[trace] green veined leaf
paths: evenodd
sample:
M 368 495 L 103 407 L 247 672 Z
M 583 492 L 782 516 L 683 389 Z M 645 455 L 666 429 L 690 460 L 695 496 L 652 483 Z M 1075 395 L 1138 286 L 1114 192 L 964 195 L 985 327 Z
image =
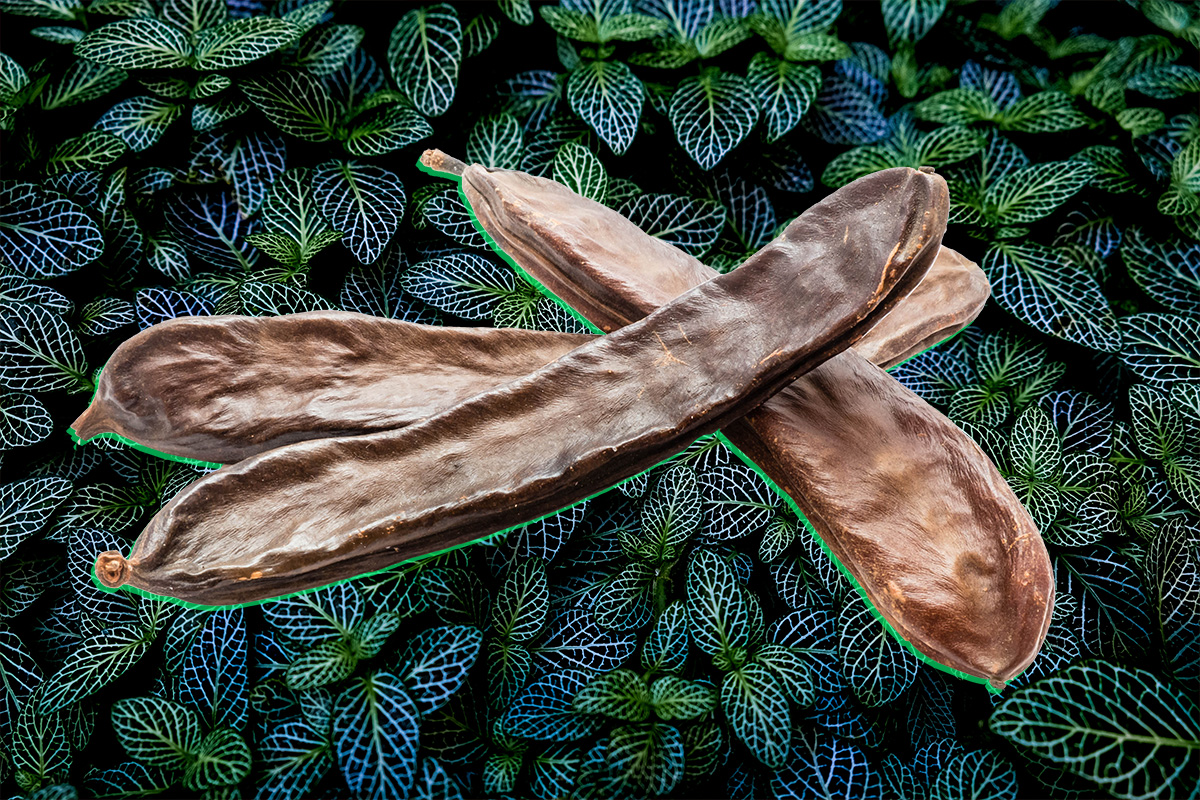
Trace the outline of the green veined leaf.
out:
M 1180 314 L 1147 313 L 1128 316 L 1119 320 L 1124 342 L 1121 358 L 1125 366 L 1144 379 L 1154 383 L 1200 382 L 1200 317 Z
M 213 730 L 204 737 L 187 766 L 184 776 L 184 786 L 193 791 L 222 787 L 234 787 L 250 773 L 252 757 L 248 746 L 242 736 L 229 727 L 221 727 Z
M 583 145 L 573 142 L 566 142 L 558 151 L 553 164 L 554 180 L 565 185 L 580 195 L 600 202 L 605 198 L 608 182 L 608 177 L 600 160 L 592 151 Z
M 415 110 L 401 104 L 393 104 L 373 108 L 354 117 L 349 123 L 344 146 L 347 152 L 356 156 L 372 156 L 385 154 L 432 135 L 433 129 L 429 122 Z
M 121 138 L 101 130 L 93 130 L 64 141 L 57 146 L 47 161 L 45 168 L 47 175 L 88 170 L 100 170 L 117 160 L 126 150 L 126 144 Z
M 691 557 L 687 573 L 687 604 L 693 641 L 700 650 L 711 655 L 729 654 L 748 645 L 751 633 L 749 604 L 729 564 L 709 550 L 696 550 Z
M 689 646 L 688 624 L 689 620 L 685 603 L 681 601 L 675 601 L 667 607 L 655 623 L 645 641 L 642 652 L 641 660 L 643 668 L 676 673 L 681 672 L 686 662 Z
M 242 89 L 256 106 L 276 125 L 285 132 L 310 141 L 329 141 L 336 133 L 339 113 L 327 89 L 307 72 L 278 70 L 265 77 L 242 83 Z
M 1139 449 L 1147 456 L 1159 462 L 1165 462 L 1172 459 L 1184 449 L 1187 430 L 1174 405 L 1165 391 L 1145 385 L 1135 385 L 1129 388 L 1130 415 L 1135 441 Z
M 851 149 L 836 156 L 827 166 L 822 175 L 822 182 L 831 187 L 839 187 L 874 172 L 898 166 L 895 153 L 889 148 L 874 146 L 864 146 Z
M 437 116 L 445 112 L 453 102 L 462 55 L 462 28 L 455 8 L 445 2 L 405 13 L 392 31 L 387 56 L 392 75 L 400 89 L 410 96 L 419 110 L 429 116 Z
M 791 741 L 791 720 L 786 696 L 775 677 L 763 665 L 749 664 L 726 674 L 721 687 L 721 706 L 734 732 L 760 762 L 773 769 L 779 769 L 786 763 Z
M 534 20 L 534 16 L 530 0 L 499 0 L 499 5 L 504 14 L 511 20 L 519 25 L 526 26 L 532 24 Z
M 507 575 L 493 606 L 492 627 L 504 639 L 518 643 L 528 641 L 537 635 L 546 624 L 550 598 L 545 566 L 540 559 L 530 558 L 511 564 Z
M 135 322 L 135 312 L 133 304 L 125 299 L 111 298 L 98 298 L 81 309 L 78 331 L 85 336 L 99 336 Z
M 615 61 L 585 61 L 573 70 L 567 83 L 568 97 L 572 108 L 617 155 L 624 153 L 631 144 L 638 129 L 644 94 L 642 83 L 625 64 Z
M 56 510 L 69 496 L 73 488 L 70 482 L 60 477 L 45 476 L 30 478 L 0 485 L 0 562 L 10 556 L 22 542 L 42 530 Z
M 36 699 L 25 704 L 17 718 L 10 746 L 13 765 L 19 770 L 17 780 L 21 781 L 23 777 L 34 786 L 39 785 L 55 774 L 65 774 L 71 765 L 71 752 L 67 729 L 62 715 L 43 711 L 39 708 Z
M 539 11 L 542 17 L 556 33 L 565 38 L 591 43 L 600 43 L 599 23 L 598 19 L 579 10 L 555 5 L 548 5 L 540 8 Z
M 40 94 L 38 99 L 43 109 L 52 109 L 72 106 L 103 96 L 124 82 L 128 74 L 123 70 L 82 58 L 70 65 L 60 78 L 50 81 Z
M 336 73 L 359 46 L 365 34 L 361 27 L 354 25 L 331 25 L 310 31 L 301 42 L 296 53 L 296 63 L 304 67 L 311 73 L 319 77 L 327 77 Z
M 985 211 L 1001 225 L 1014 225 L 1038 221 L 1048 215 L 1081 189 L 1094 177 L 1094 171 L 1089 162 L 1069 160 L 1037 164 L 1011 173 L 989 188 L 985 196 Z
M 264 16 L 257 16 L 232 21 L 200 32 L 195 38 L 194 55 L 196 68 L 204 70 L 220 70 L 245 65 L 265 56 L 293 42 L 302 33 L 298 27 L 281 19 Z
M 1200 510 L 1200 457 L 1188 455 L 1176 458 L 1164 465 L 1168 484 L 1184 501 L 1194 509 Z
M 995 298 L 1000 306 L 1031 326 L 1046 333 L 1104 352 L 1115 352 L 1121 345 L 1121 331 L 1098 282 L 1089 272 L 1067 260 L 1064 252 L 1035 243 L 1021 244 L 1004 243 L 992 247 L 980 263 L 992 284 Z
M 651 708 L 651 695 L 645 681 L 631 670 L 619 669 L 598 675 L 574 696 L 571 707 L 578 713 L 607 716 L 611 718 L 631 722 L 640 722 L 648 719 Z
M 1000 111 L 995 120 L 1001 129 L 1035 133 L 1058 132 L 1074 129 L 1088 124 L 1089 120 L 1087 116 L 1077 110 L 1070 95 L 1059 91 L 1042 91 L 1027 97 Z
M 749 134 L 757 121 L 759 113 L 759 102 L 751 85 L 742 77 L 712 68 L 697 76 L 683 80 L 672 97 L 669 110 L 669 117 L 678 141 L 687 153 L 705 170 L 711 169 Z
M 319 688 L 344 679 L 353 674 L 359 660 L 346 639 L 337 639 L 315 645 L 300 655 L 286 668 L 285 679 L 288 687 L 294 691 L 301 692 Z
M 1200 714 L 1194 700 L 1147 671 L 1098 660 L 1091 660 L 1070 666 L 1051 677 L 1020 690 L 996 708 L 989 720 L 990 729 L 1036 760 L 1082 777 L 1120 799 L 1158 796 L 1187 797 L 1194 789 L 1193 775 L 1200 759 Z
M 111 713 L 112 727 L 118 741 L 129 756 L 146 765 L 181 769 L 191 760 L 201 741 L 198 717 L 189 709 L 175 702 L 157 697 L 148 696 L 122 699 L 113 704 Z
M 868 706 L 883 706 L 895 700 L 914 683 L 917 677 L 919 662 L 876 618 L 856 594 L 850 594 L 838 617 L 838 648 L 844 674 L 858 699 Z
M 0 182 L 0 242 L 5 258 L 19 274 L 34 278 L 47 278 L 67 273 L 96 259 L 102 253 L 104 244 L 98 226 L 79 204 L 64 195 L 42 189 L 36 183 Z
M 1161 109 L 1144 107 L 1122 109 L 1115 116 L 1118 125 L 1129 132 L 1133 136 L 1141 136 L 1152 132 L 1162 127 L 1166 121 L 1165 113 Z
M 919 119 L 953 125 L 968 125 L 977 121 L 994 119 L 1000 112 L 995 100 L 989 95 L 976 89 L 957 88 L 941 92 L 922 101 L 914 107 L 913 112 Z
M 466 149 L 467 163 L 503 169 L 519 169 L 524 146 L 523 135 L 520 123 L 515 117 L 507 113 L 485 115 L 475 124 L 468 139 Z
M 394 234 L 404 213 L 406 198 L 402 184 L 395 174 L 383 168 L 354 161 L 330 161 L 315 167 L 313 173 L 313 185 L 321 213 L 334 229 L 345 233 L 345 244 L 362 264 L 369 264 L 377 260 Z
M 341 235 L 331 229 L 318 208 L 314 197 L 310 169 L 294 168 L 284 173 L 274 182 L 260 212 L 260 218 L 266 232 L 282 234 L 296 244 L 293 261 L 275 258 L 291 265 L 304 266 L 318 252 Z M 256 237 L 262 234 L 254 234 L 248 240 L 257 245 Z
M 122 69 L 160 69 L 186 67 L 191 63 L 191 47 L 185 35 L 176 28 L 156 19 L 124 19 L 106 24 L 89 33 L 74 49 L 76 55 L 82 58 Z
M 284 723 L 270 728 L 261 741 L 262 760 L 265 776 L 265 785 L 259 796 L 267 800 L 281 800 L 288 797 L 304 797 L 309 795 L 313 786 L 320 781 L 333 765 L 332 746 L 327 736 L 314 730 L 303 721 Z
M 162 11 L 162 19 L 177 26 L 190 33 L 194 33 L 217 26 L 226 21 L 228 13 L 225 3 L 220 0 L 164 0 Z
M 945 10 L 947 4 L 946 0 L 884 0 L 882 7 L 882 14 L 889 41 L 893 46 L 900 41 L 915 42 L 921 40 L 941 17 Z
M 765 141 L 774 141 L 790 131 L 798 124 L 819 92 L 822 80 L 820 69 L 815 66 L 803 66 L 775 58 L 768 53 L 757 53 L 751 61 L 747 76 L 747 81 L 760 102 L 766 127 Z
M 5 365 L 0 368 L 0 387 L 28 392 L 43 392 L 67 389 L 80 390 L 90 385 L 87 366 L 81 344 L 62 318 L 42 306 L 6 302 L 0 304 L 0 360 Z
M 122 101 L 105 113 L 95 125 L 99 129 L 115 135 L 125 142 L 129 149 L 138 152 L 147 149 L 160 139 L 168 127 L 182 112 L 182 105 L 149 96 L 139 96 Z
M 1177 678 L 1194 688 L 1200 679 L 1200 558 L 1188 540 L 1189 535 L 1180 517 L 1169 521 L 1147 547 L 1145 565 L 1151 602 L 1156 612 L 1164 653 Z
M 653 707 L 655 715 L 661 720 L 690 720 L 699 718 L 715 710 L 717 701 L 716 693 L 712 687 L 701 683 L 689 681 L 674 676 L 666 675 L 656 679 L 650 688 L 649 701 Z
M 69 21 L 75 21 L 77 12 L 83 12 L 82 2 L 78 0 L 4 0 L 2 8 L 5 12 L 19 15 Z
M 982 150 L 986 142 L 985 138 L 976 131 L 962 126 L 946 125 L 920 138 L 912 158 L 910 165 L 922 166 L 926 165 L 941 166 L 962 160 L 975 154 Z
M 673 726 L 656 723 L 642 723 L 622 726 L 613 731 L 609 739 L 605 762 L 610 772 L 621 776 L 627 781 L 653 796 L 665 795 L 671 792 L 684 776 L 684 747 L 679 731 Z
M 138 626 L 125 625 L 107 628 L 86 640 L 69 654 L 61 668 L 45 681 L 39 707 L 45 712 L 57 711 L 91 694 L 116 679 L 141 659 L 150 644 L 146 631 Z

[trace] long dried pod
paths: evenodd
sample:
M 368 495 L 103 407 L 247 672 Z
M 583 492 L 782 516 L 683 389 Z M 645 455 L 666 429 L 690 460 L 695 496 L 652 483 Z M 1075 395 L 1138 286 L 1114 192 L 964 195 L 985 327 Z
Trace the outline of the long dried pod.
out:
M 476 540 L 575 503 L 682 450 L 697 437 L 725 426 L 802 374 L 852 344 L 919 281 L 934 259 L 944 228 L 949 199 L 943 179 L 904 168 L 875 173 L 844 187 L 802 215 L 785 235 L 735 271 L 704 283 L 623 330 L 591 341 L 527 376 L 475 396 L 424 421 L 395 431 L 306 441 L 270 450 L 212 473 L 186 487 L 157 514 L 137 540 L 128 559 L 113 550 L 97 558 L 96 576 L 110 588 L 128 584 L 151 593 L 206 605 L 245 603 L 324 585 Z
M 1049 624 L 1055 586 L 1048 553 L 1030 516 L 984 452 L 948 419 L 852 349 L 833 358 L 724 430 L 724 434 L 794 500 L 813 528 L 896 632 L 932 661 L 998 685 L 1020 673 L 1038 653 Z M 616 329 L 652 312 L 665 299 L 715 274 L 679 256 L 660 256 L 662 243 L 649 244 L 629 220 L 555 182 L 520 173 L 472 165 L 462 171 L 462 189 L 482 227 L 520 267 L 603 330 Z M 602 248 L 591 244 L 598 230 L 607 230 Z
M 316 311 L 272 317 L 218 316 L 177 318 L 150 327 L 122 343 L 107 362 L 90 406 L 71 426 L 80 441 L 106 433 L 116 433 L 158 453 L 217 464 L 233 463 L 260 452 L 302 440 L 362 434 L 399 428 L 430 417 L 475 394 L 533 372 L 595 337 L 589 334 L 430 326 L 342 311 Z

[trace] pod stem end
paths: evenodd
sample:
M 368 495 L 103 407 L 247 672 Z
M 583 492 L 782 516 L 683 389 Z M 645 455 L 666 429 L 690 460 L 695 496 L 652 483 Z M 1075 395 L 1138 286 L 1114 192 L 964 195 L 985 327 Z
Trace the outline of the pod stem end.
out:
M 98 555 L 95 567 L 96 574 L 101 583 L 110 588 L 117 588 L 127 583 L 131 574 L 132 569 L 127 559 L 119 551 L 108 551 Z

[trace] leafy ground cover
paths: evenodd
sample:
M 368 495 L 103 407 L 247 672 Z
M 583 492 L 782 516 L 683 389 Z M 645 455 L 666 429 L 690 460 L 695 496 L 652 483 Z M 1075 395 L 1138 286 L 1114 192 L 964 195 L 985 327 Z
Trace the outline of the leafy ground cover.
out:
M 0 0 L 5 33 L 0 78 L 0 778 L 9 797 L 621 797 L 1195 797 L 1200 760 L 1200 218 L 1200 4 L 1163 0 L 1106 4 L 1105 15 L 1045 0 L 999 3 L 938 0 L 587 0 L 409 5 L 237 0 Z M 474 229 L 454 187 L 415 168 L 424 147 L 558 179 L 720 269 L 732 269 L 829 189 L 884 167 L 934 165 L 952 187 L 951 246 L 980 262 L 993 285 L 993 302 L 969 331 L 893 369 L 896 378 L 944 411 L 986 449 L 1036 519 L 1053 557 L 1059 596 L 1046 645 L 1033 666 L 999 697 L 922 664 L 887 634 L 781 500 L 716 440 L 702 440 L 671 463 L 557 516 L 461 551 L 260 607 L 204 612 L 95 588 L 88 573 L 97 552 L 126 547 L 152 513 L 206 468 L 165 460 L 110 442 L 74 448 L 66 433 L 115 345 L 142 328 L 182 314 L 279 314 L 330 307 L 436 324 L 571 329 L 576 321 L 502 264 Z

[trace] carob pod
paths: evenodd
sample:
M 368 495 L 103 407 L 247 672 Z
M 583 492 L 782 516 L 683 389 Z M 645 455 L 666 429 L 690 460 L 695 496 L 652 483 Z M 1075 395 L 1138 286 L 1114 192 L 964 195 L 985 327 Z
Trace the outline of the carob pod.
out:
M 891 626 L 920 652 L 939 663 L 998 685 L 1020 673 L 1036 656 L 1048 630 L 1055 588 L 1048 553 L 1033 521 L 985 453 L 952 422 L 855 351 L 849 349 L 815 369 L 722 432 L 796 502 L 812 526 Z M 618 329 L 652 311 L 666 298 L 716 274 L 681 254 L 670 256 L 623 217 L 557 183 L 522 173 L 472 165 L 461 170 L 463 191 L 480 225 L 525 272 L 604 330 Z M 852 235 L 855 228 L 846 225 L 834 238 Z M 593 244 L 603 230 L 603 247 Z M 796 236 L 790 225 L 783 236 Z
M 207 605 L 253 602 L 324 585 L 470 542 L 561 509 L 678 453 L 699 436 L 720 429 L 803 373 L 851 345 L 920 280 L 936 255 L 945 226 L 949 198 L 942 178 L 899 167 L 856 180 L 805 212 L 784 235 L 736 270 L 700 285 L 624 330 L 590 341 L 527 376 L 482 393 L 420 423 L 381 433 L 305 441 L 270 450 L 212 473 L 189 485 L 159 511 L 137 540 L 128 559 L 113 550 L 97 558 L 96 575 L 109 588 L 128 584 L 154 594 Z M 855 236 L 833 235 L 846 225 L 854 228 Z
M 343 311 L 315 311 L 271 317 L 217 316 L 176 318 L 152 326 L 121 343 L 105 365 L 90 405 L 70 428 L 81 443 L 103 434 L 116 434 L 160 455 L 226 465 L 272 448 L 308 439 L 361 434 L 403 427 L 444 410 L 472 395 L 527 374 L 594 337 L 588 334 L 428 326 Z M 862 354 L 871 353 L 881 367 L 902 360 L 968 325 L 985 303 L 989 287 L 979 267 L 943 245 L 922 282 L 853 347 Z M 303 365 L 303 369 L 280 369 L 284 365 Z

